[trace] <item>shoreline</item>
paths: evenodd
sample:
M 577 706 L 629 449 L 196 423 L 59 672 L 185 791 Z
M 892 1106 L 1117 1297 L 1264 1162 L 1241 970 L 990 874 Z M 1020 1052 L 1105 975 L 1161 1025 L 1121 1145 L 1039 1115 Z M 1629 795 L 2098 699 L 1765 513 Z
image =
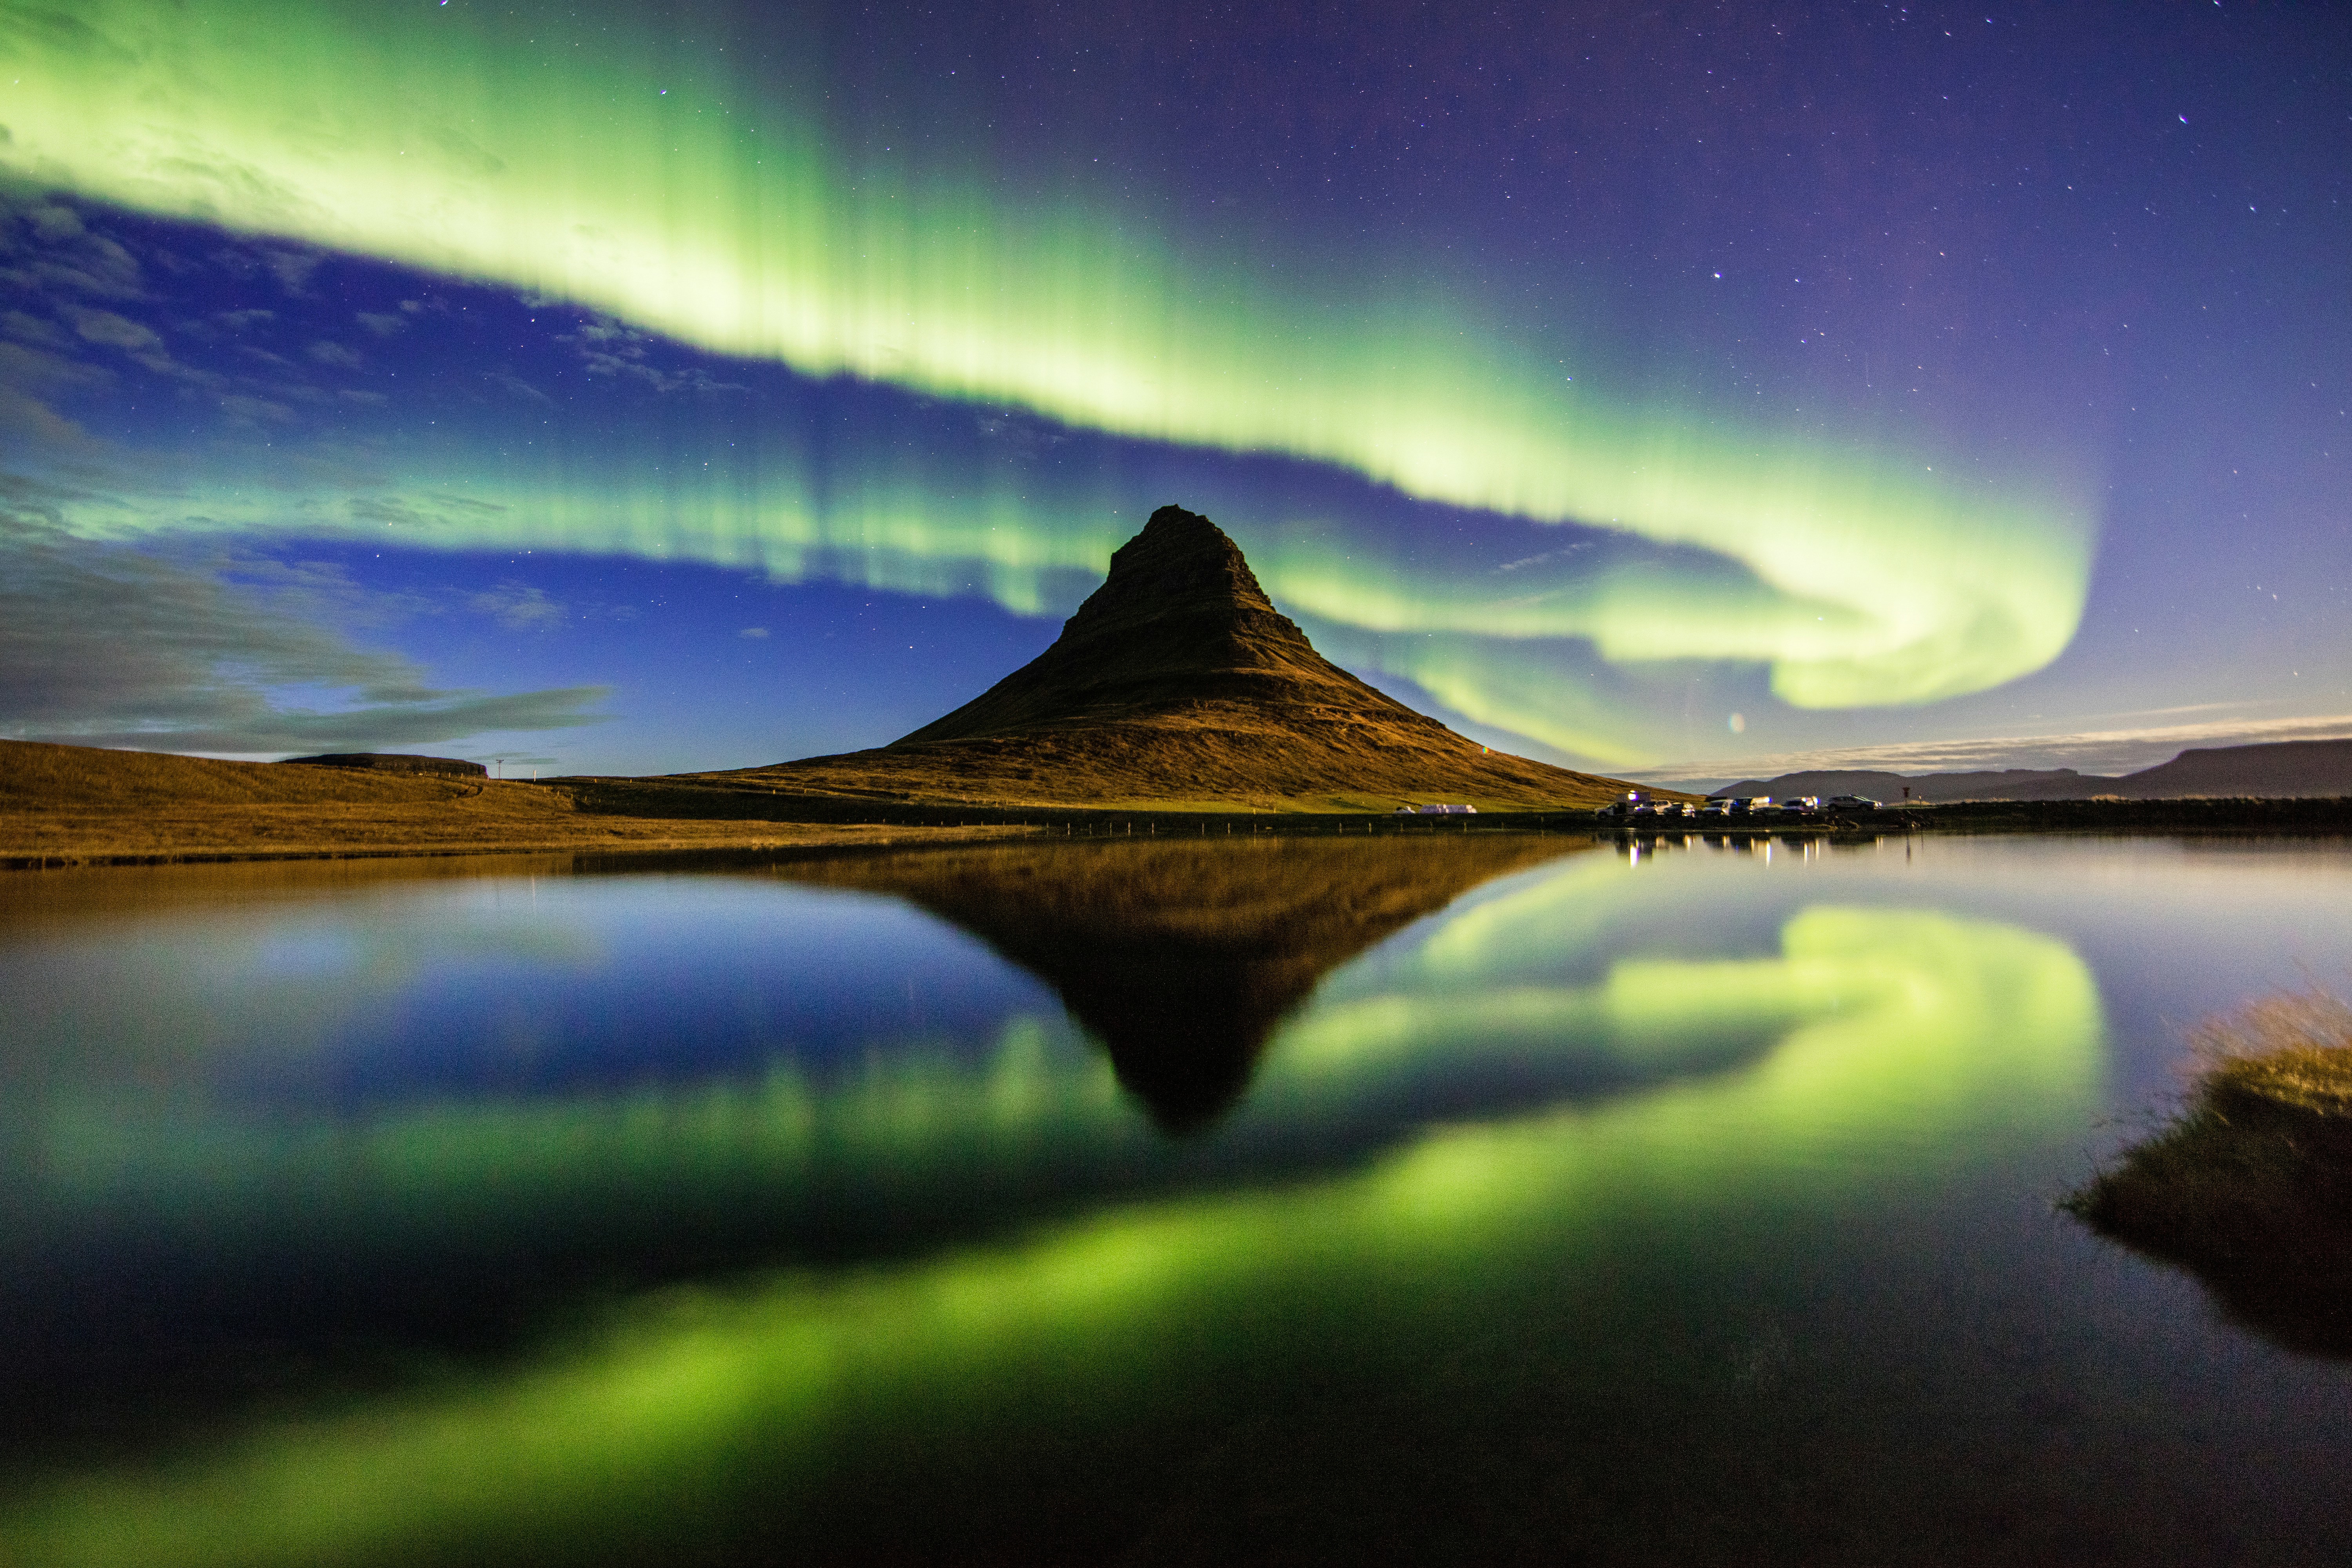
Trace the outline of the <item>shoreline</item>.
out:
M 459 856 L 475 854 L 742 852 L 1005 839 L 1557 833 L 1652 840 L 1700 837 L 1725 841 L 1923 833 L 2136 833 L 2352 835 L 2352 798 L 2105 800 L 1909 803 L 1792 817 L 1603 819 L 1591 803 L 1536 803 L 1469 796 L 1474 813 L 1399 814 L 1399 797 L 1368 792 L 1286 797 L 1095 796 L 1078 801 L 991 797 L 972 780 L 952 779 L 902 789 L 793 790 L 746 779 L 570 777 L 528 782 L 404 771 L 247 763 L 15 741 L 0 743 L 0 869 Z
M 1782 821 L 1671 819 L 1621 824 L 1582 809 L 1420 817 L 1387 813 L 862 801 L 785 797 L 766 799 L 767 814 L 737 816 L 749 793 L 637 784 L 638 791 L 704 797 L 661 803 L 734 810 L 727 815 L 639 815 L 563 785 L 509 786 L 563 792 L 562 826 L 535 811 L 513 831 L 457 813 L 425 821 L 415 810 L 343 810 L 333 822 L 265 821 L 283 809 L 224 807 L 206 813 L 12 811 L 0 815 L 0 870 L 537 854 L 620 856 L 842 850 L 1054 839 L 1355 836 L 1372 838 L 1495 832 L 1565 833 L 1632 841 L 1826 839 L 1849 841 L 1896 834 L 2187 835 L 2221 838 L 2352 836 L 2352 800 L 2321 799 L 1945 803 Z M 287 827 L 303 834 L 296 842 L 267 836 Z

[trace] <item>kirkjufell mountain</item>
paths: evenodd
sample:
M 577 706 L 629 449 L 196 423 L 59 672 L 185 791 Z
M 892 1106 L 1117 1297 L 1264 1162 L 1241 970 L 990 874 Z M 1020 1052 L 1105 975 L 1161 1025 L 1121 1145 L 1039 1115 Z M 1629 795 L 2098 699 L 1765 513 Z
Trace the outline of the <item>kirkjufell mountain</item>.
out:
M 1053 646 L 963 706 L 883 747 L 706 777 L 798 793 L 882 800 L 1009 804 L 1151 803 L 1208 807 L 1287 802 L 1363 810 L 1441 800 L 1522 808 L 1595 805 L 1623 792 L 1626 783 L 1491 751 L 1374 689 L 1319 655 L 1298 627 L 1273 606 L 1234 542 L 1207 517 L 1168 505 L 1113 555 L 1107 580 L 1071 616 Z

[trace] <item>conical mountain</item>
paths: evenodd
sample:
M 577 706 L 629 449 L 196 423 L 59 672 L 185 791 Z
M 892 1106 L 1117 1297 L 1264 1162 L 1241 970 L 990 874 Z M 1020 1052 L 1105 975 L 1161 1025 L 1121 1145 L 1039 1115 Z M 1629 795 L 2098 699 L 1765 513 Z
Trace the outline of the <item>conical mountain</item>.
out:
M 1286 724 L 1331 725 L 1370 716 L 1450 735 L 1437 724 L 1392 701 L 1322 658 L 1294 622 L 1275 609 L 1233 540 L 1207 518 L 1171 505 L 1156 510 L 1144 529 L 1115 552 L 1105 583 L 1079 607 L 1049 650 L 965 706 L 902 738 L 897 746 L 1165 717 L 1240 716 L 1255 711 L 1278 716 Z
M 1298 627 L 1271 604 L 1235 543 L 1207 517 L 1168 505 L 1114 554 L 1106 581 L 1070 618 L 1051 648 L 970 702 L 885 747 L 725 775 L 795 792 L 980 803 L 1229 805 L 1289 802 L 1370 809 L 1440 800 L 1524 807 L 1597 804 L 1623 791 L 1625 783 L 1489 751 L 1364 684 L 1319 655 Z

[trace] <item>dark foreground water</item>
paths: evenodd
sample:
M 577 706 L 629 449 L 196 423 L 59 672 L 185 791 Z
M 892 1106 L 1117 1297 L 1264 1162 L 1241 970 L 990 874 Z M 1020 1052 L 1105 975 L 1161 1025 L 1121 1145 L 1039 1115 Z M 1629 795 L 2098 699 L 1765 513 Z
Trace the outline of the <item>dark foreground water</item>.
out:
M 2051 1206 L 2171 1092 L 2186 1025 L 2263 991 L 2352 976 L 2352 852 L 2330 843 L 1936 839 L 1849 847 L 1644 845 L 1475 834 L 1423 840 L 1086 844 L 633 872 L 501 862 L 13 873 L 0 889 L 0 1563 L 32 1564 L 698 1562 L 2341 1563 L 2352 1560 L 2352 1365 L 2282 1348 L 2314 1337 L 2233 1321 L 2198 1282 L 2092 1239 Z

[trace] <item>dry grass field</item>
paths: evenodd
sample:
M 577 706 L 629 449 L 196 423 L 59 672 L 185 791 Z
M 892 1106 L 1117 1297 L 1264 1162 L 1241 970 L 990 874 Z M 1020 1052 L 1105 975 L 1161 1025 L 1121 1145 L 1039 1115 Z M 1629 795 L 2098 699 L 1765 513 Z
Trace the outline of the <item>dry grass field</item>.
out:
M 334 768 L 244 763 L 28 742 L 0 741 L 0 865 L 16 867 L 129 861 L 475 853 L 486 852 L 754 848 L 1001 835 L 1008 830 L 885 827 L 772 821 L 749 801 L 739 816 L 728 813 L 730 799 L 709 791 L 406 776 Z

